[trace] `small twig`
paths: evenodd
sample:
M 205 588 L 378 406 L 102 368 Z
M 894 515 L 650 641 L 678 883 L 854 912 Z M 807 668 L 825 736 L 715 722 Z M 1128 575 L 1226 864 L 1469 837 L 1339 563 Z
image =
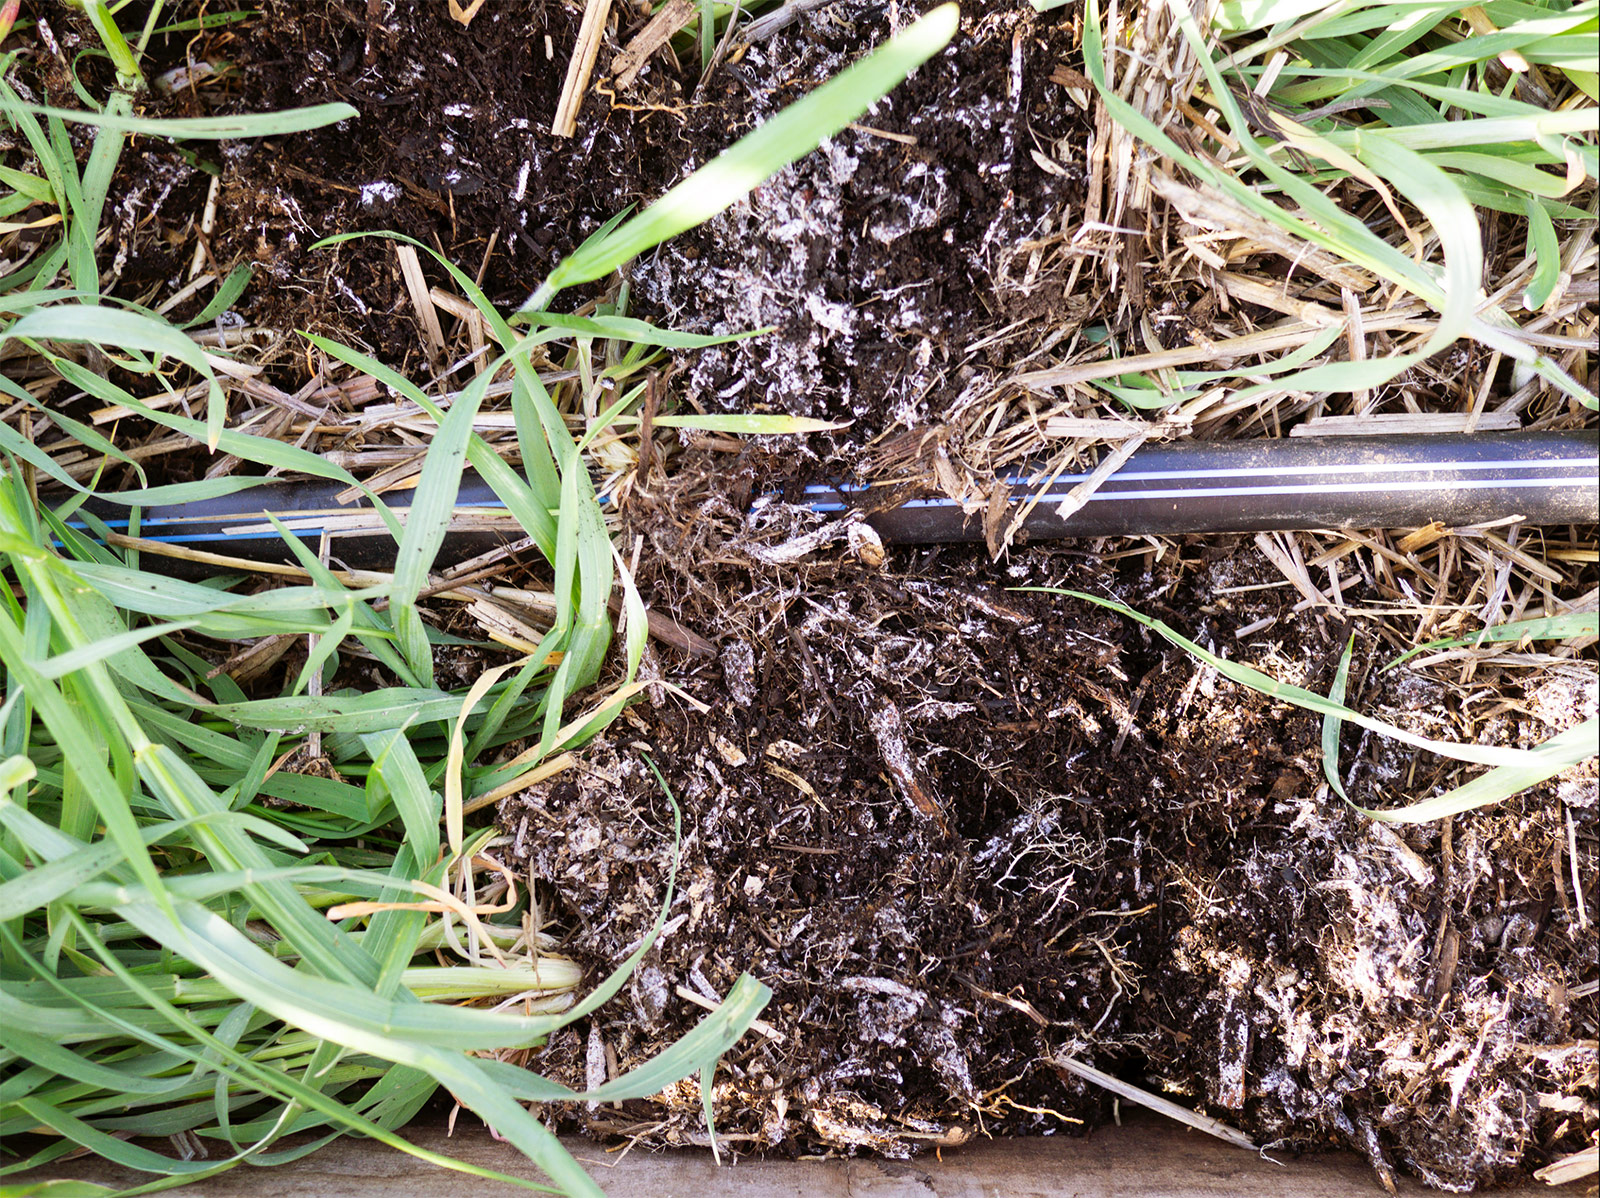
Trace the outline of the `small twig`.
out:
M 834 0 L 788 0 L 782 7 L 753 21 L 744 31 L 743 40 L 748 43 L 758 42 L 774 35 L 802 16 L 830 4 Z
M 653 419 L 657 409 L 662 388 L 658 370 L 649 370 L 647 374 L 644 400 L 640 412 L 640 420 L 638 428 L 639 444 L 636 474 L 642 480 L 647 479 L 653 460 Z
M 853 122 L 846 126 L 853 131 L 863 134 L 888 140 L 904 145 L 915 146 L 919 144 L 919 139 L 913 135 L 886 130 Z
M 1109 441 L 1119 441 L 1137 436 L 1142 439 L 1149 434 L 1149 423 L 1145 421 L 1062 415 L 1046 417 L 1041 434 L 1047 438 L 1070 438 Z
M 507 559 L 536 546 L 537 542 L 534 537 L 525 537 L 518 540 L 501 545 L 487 552 L 458 563 L 443 571 L 439 576 L 442 582 L 419 593 L 419 599 L 455 586 L 478 580 Z
M 895 705 L 885 700 L 883 704 L 870 718 L 869 724 L 879 747 L 881 759 L 905 800 L 919 815 L 934 822 L 942 833 L 948 834 L 948 827 L 939 801 L 922 782 L 914 755 L 909 748 L 903 716 Z
M 1564 810 L 1570 861 L 1574 903 L 1577 911 L 1580 930 L 1586 931 L 1589 923 L 1580 875 L 1575 823 L 1570 806 Z
M 214 228 L 221 182 L 221 174 L 212 177 L 208 190 L 198 231 L 195 248 L 188 274 L 188 279 L 193 280 L 200 275 L 208 253 L 207 242 Z
M 631 86 L 650 56 L 662 47 L 695 17 L 697 10 L 692 0 L 668 0 L 644 27 L 612 61 L 610 69 L 614 77 L 613 85 L 616 90 L 623 90 Z
M 225 673 L 239 681 L 249 676 L 263 672 L 265 668 L 281 658 L 290 646 L 294 638 L 292 634 L 275 634 L 253 642 L 234 652 L 226 659 L 209 670 L 204 677 L 209 680 Z
M 1048 1026 L 1049 1021 L 1031 1004 L 1022 999 L 984 988 L 965 975 L 958 972 L 952 975 L 970 991 L 977 996 L 997 1004 L 1005 1006 L 1029 1018 L 1040 1027 Z
M 387 467 L 366 479 L 366 489 L 375 494 L 380 494 L 399 489 L 414 489 L 420 475 L 426 451 L 425 447 L 420 447 L 412 451 L 410 458 Z M 347 505 L 353 503 L 363 496 L 363 488 L 350 485 L 334 495 L 336 504 Z
M 1178 1104 L 1125 1082 L 1073 1058 L 1057 1056 L 1046 1058 L 1046 1063 L 1098 1085 L 1131 1102 L 1141 1105 L 1229 1143 L 1253 1151 L 1259 1151 L 1256 1145 L 1237 1130 L 1219 1121 L 1187 1109 Z

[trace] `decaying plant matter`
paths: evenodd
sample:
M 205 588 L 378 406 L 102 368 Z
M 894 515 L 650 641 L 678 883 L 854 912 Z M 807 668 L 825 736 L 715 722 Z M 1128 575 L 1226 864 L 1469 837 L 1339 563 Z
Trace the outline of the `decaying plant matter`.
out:
M 1409 23 L 1378 5 L 1276 14 L 1247 5 L 969 4 L 954 41 L 873 108 L 698 228 L 503 325 L 607 221 L 652 201 L 929 6 L 858 1 L 741 6 L 745 16 L 611 4 L 570 138 L 550 134 L 585 5 L 355 7 L 269 1 L 258 20 L 206 22 L 146 38 L 141 116 L 194 120 L 347 103 L 358 116 L 199 150 L 143 135 L 96 173 L 106 215 L 77 233 L 33 141 L 1 129 L 15 196 L 0 215 L 0 296 L 17 298 L 42 259 L 79 289 L 160 311 L 184 344 L 103 348 L 64 338 L 5 339 L 5 446 L 34 483 L 227 487 L 262 471 L 314 470 L 376 493 L 416 485 L 440 441 L 537 483 L 550 445 L 563 474 L 513 517 L 530 535 L 463 563 L 342 572 L 335 543 L 263 572 L 107 529 L 111 549 L 237 572 L 247 613 L 298 586 L 317 592 L 316 628 L 209 622 L 154 642 L 202 684 L 265 702 L 315 676 L 324 696 L 388 690 L 425 667 L 439 692 L 495 688 L 456 748 L 436 718 L 424 791 L 458 769 L 461 816 L 488 825 L 444 890 L 475 915 L 528 883 L 515 958 L 558 950 L 602 978 L 665 922 L 618 999 L 550 1035 L 493 1052 L 581 1092 L 628 1073 L 719 1012 L 723 1034 L 750 1025 L 708 1087 L 692 1068 L 663 1090 L 539 1110 L 549 1122 L 645 1143 L 706 1143 L 733 1149 L 909 1155 L 987 1135 L 1077 1131 L 1113 1115 L 1096 1070 L 1272 1149 L 1342 1146 L 1447 1189 L 1518 1179 L 1592 1152 L 1600 1122 L 1600 1006 L 1595 973 L 1600 807 L 1593 756 L 1492 805 L 1417 824 L 1368 817 L 1451 792 L 1484 769 L 1252 690 L 1150 625 L 1420 737 L 1515 762 L 1597 716 L 1595 529 L 1521 524 L 1027 544 L 1002 499 L 1007 472 L 1092 472 L 1151 440 L 1591 427 L 1598 296 L 1591 4 L 1445 8 Z M 893 548 L 788 501 L 819 479 L 885 482 L 889 495 L 954 498 L 985 533 L 984 545 Z M 318 773 L 365 753 L 330 726 L 331 748 L 282 761 L 260 809 L 291 830 L 340 824 L 339 868 L 375 869 L 355 816 L 375 788 Z M 70 55 L 95 37 L 92 22 L 51 14 L 3 43 L 18 103 L 77 106 Z M 564 726 L 634 700 L 586 746 L 551 737 L 557 716 L 496 697 L 537 692 L 533 674 L 491 672 L 571 641 L 580 624 L 592 635 Z M 607 506 L 586 508 L 583 567 L 540 540 L 541 516 L 575 512 L 585 463 Z M 614 576 L 638 587 L 619 648 L 603 650 Z M 365 594 L 409 608 L 375 633 L 353 605 Z M 116 71 L 89 56 L 79 85 L 109 89 Z M 64 128 L 54 146 L 89 159 L 92 134 Z M 1126 605 L 1143 619 L 1054 592 L 1066 588 Z M 773 990 L 756 1019 L 745 971 Z M 683 808 L 681 840 L 651 761 Z

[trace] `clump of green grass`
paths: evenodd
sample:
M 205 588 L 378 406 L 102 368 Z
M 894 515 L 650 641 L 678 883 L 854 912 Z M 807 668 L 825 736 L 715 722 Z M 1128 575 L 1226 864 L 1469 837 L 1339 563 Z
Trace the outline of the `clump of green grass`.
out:
M 67 386 L 248 464 L 340 481 L 367 494 L 397 542 L 393 573 L 350 582 L 285 530 L 304 581 L 259 591 L 236 588 L 237 576 L 185 583 L 145 571 L 138 551 L 80 509 L 91 491 L 11 425 L 0 423 L 0 665 L 0 1137 L 43 1130 L 55 1139 L 0 1175 L 44 1165 L 80 1147 L 161 1178 L 145 1190 L 192 1182 L 239 1164 L 287 1161 L 349 1131 L 512 1185 L 534 1184 L 419 1152 L 397 1133 L 441 1086 L 526 1153 L 564 1193 L 600 1191 L 524 1104 L 645 1097 L 698 1070 L 705 1081 L 770 995 L 743 976 L 715 1014 L 648 1064 L 581 1095 L 511 1062 L 615 995 L 655 935 L 579 1001 L 577 973 L 528 922 L 530 905 L 467 815 L 514 778 L 481 759 L 516 740 L 521 771 L 597 733 L 634 696 L 646 612 L 610 542 L 585 451 L 639 400 L 631 387 L 577 439 L 529 361 L 533 347 L 558 339 L 664 345 L 673 338 L 612 312 L 584 319 L 531 311 L 535 332 L 520 335 L 453 263 L 439 262 L 481 314 L 499 352 L 448 407 L 392 369 L 332 339 L 307 338 L 328 356 L 369 374 L 434 418 L 438 426 L 404 524 L 358 479 L 314 453 L 230 425 L 227 389 L 193 340 L 157 314 L 102 294 L 96 243 L 108 193 L 128 133 L 204 140 L 289 132 L 356 115 L 344 105 L 213 121 L 147 121 L 131 116 L 141 54 L 162 6 L 130 43 L 103 0 L 84 1 L 122 85 L 97 113 L 31 106 L 0 78 L 0 115 L 26 138 L 37 170 L 7 169 L 0 219 L 48 205 L 55 233 L 0 281 L 0 351 L 27 352 Z M 467 465 L 488 482 L 549 564 L 555 613 L 539 644 L 460 694 L 435 685 L 436 630 L 418 612 Z M 601 276 L 728 204 L 847 121 L 950 39 L 957 18 L 948 5 L 631 221 L 611 226 L 563 264 L 540 294 Z M 0 392 L 19 409 L 45 413 L 109 465 L 130 467 L 143 485 L 104 496 L 128 507 L 133 535 L 142 505 L 202 499 L 257 484 L 255 476 L 152 486 L 138 462 L 93 428 L 45 407 L 27 387 L 0 376 Z M 289 635 L 310 637 L 307 658 L 275 696 L 250 696 L 207 656 L 207 647 Z M 473 430 L 491 380 L 509 374 L 520 472 Z M 205 383 L 204 420 L 144 402 L 128 379 L 169 390 L 185 370 Z M 314 686 L 359 656 L 392 681 L 373 691 Z M 124 1138 L 131 1134 L 211 1143 L 205 1159 L 176 1159 Z M 248 282 L 247 270 L 220 282 L 199 323 L 227 309 Z M 80 170 L 67 131 L 74 120 L 95 126 L 94 146 Z M 769 418 L 732 417 L 721 431 L 796 431 Z M 625 638 L 617 655 L 607 599 L 622 586 Z M 120 373 L 86 367 L 76 347 L 91 347 Z M 41 483 L 71 495 L 40 506 Z M 575 718 L 570 703 L 602 682 Z M 626 371 L 646 360 L 628 348 Z
M 584 460 L 531 370 L 512 400 L 530 411 L 526 480 L 485 450 L 470 424 L 492 370 L 444 414 L 398 544 L 395 572 L 376 586 L 349 587 L 301 547 L 308 583 L 253 594 L 156 577 L 68 526 L 69 503 L 36 509 L 25 464 L 12 456 L 0 470 L 0 562 L 9 583 L 0 636 L 6 683 L 0 751 L 0 1000 L 7 1004 L 0 1046 L 13 1069 L 0 1088 L 0 1134 L 49 1128 L 59 1144 L 11 1168 L 38 1165 L 80 1144 L 124 1165 L 190 1180 L 266 1152 L 285 1133 L 361 1131 L 388 1140 L 441 1084 L 530 1156 L 567 1193 L 599 1192 L 522 1102 L 574 1098 L 565 1088 L 498 1061 L 594 1009 L 623 983 L 637 955 L 574 1006 L 575 974 L 519 922 L 527 909 L 514 883 L 489 907 L 473 897 L 495 862 L 491 834 L 466 827 L 464 808 L 505 779 L 468 758 L 514 739 L 534 741 L 527 763 L 583 741 L 622 710 L 642 649 L 645 613 L 624 574 L 628 630 L 620 675 L 583 717 L 562 721 L 568 697 L 598 680 L 611 638 L 612 551 Z M 460 696 L 434 687 L 432 632 L 414 605 L 450 521 L 463 458 L 472 460 L 533 535 L 554 569 L 557 617 L 538 649 Z M 765 1002 L 766 988 L 746 977 L 715 1017 L 657 1061 L 619 1081 L 614 1097 L 647 1095 L 693 1070 L 709 1069 Z M 200 643 L 289 634 L 313 635 L 315 648 L 278 697 L 251 698 L 194 649 Z M 60 356 L 53 343 L 94 340 L 95 315 L 67 304 L 18 320 L 11 335 L 52 335 L 36 344 L 61 374 L 93 394 L 204 440 L 204 422 L 151 409 L 128 391 Z M 359 650 L 397 680 L 379 691 L 308 694 L 307 683 Z M 244 460 L 342 474 L 302 451 L 226 428 L 214 440 Z M 228 1146 L 221 1160 L 180 1162 L 112 1137 L 115 1132 L 200 1135 Z M 315 736 L 330 770 L 318 775 L 278 769 Z M 466 937 L 465 960 L 444 971 L 423 966 L 433 948 Z M 530 1014 L 489 1013 L 475 1004 L 522 998 Z M 206 483 L 163 488 L 169 498 L 216 490 Z M 121 493 L 134 513 L 155 491 Z
M 1305 253 L 1324 252 L 1378 289 L 1417 300 L 1433 314 L 1426 333 L 1413 336 L 1402 350 L 1359 360 L 1328 360 L 1343 327 L 1308 328 L 1292 356 L 1246 369 L 1124 375 L 1094 384 L 1135 408 L 1163 408 L 1198 399 L 1226 381 L 1250 381 L 1228 399 L 1233 406 L 1284 394 L 1362 392 L 1384 385 L 1462 338 L 1472 340 L 1516 363 L 1520 378 L 1538 377 L 1590 409 L 1595 397 L 1520 329 L 1517 316 L 1544 306 L 1559 283 L 1563 250 L 1554 222 L 1595 222 L 1582 197 L 1600 173 L 1593 65 L 1600 50 L 1597 3 L 1447 3 L 1420 8 L 1378 3 L 1309 4 L 1293 0 L 1233 0 L 1218 7 L 1210 29 L 1182 6 L 1171 11 L 1191 77 L 1154 80 L 1139 93 L 1192 102 L 1213 114 L 1204 127 L 1170 111 L 1145 110 L 1130 100 L 1132 67 L 1117 74 L 1119 44 L 1108 43 L 1100 4 L 1089 3 L 1082 23 L 1085 66 L 1095 91 L 1114 121 L 1220 200 L 1276 229 Z M 1480 227 L 1500 214 L 1521 228 L 1528 264 L 1512 310 L 1487 274 Z M 1384 219 L 1365 220 L 1352 211 L 1351 195 L 1382 198 Z M 1570 80 L 1578 95 L 1558 110 L 1543 89 Z M 1070 379 L 1047 369 L 1028 377 L 1037 385 Z M 1188 126 L 1182 143 L 1168 131 L 1174 123 Z M 1058 0 L 1031 0 L 1038 10 L 1059 7 Z

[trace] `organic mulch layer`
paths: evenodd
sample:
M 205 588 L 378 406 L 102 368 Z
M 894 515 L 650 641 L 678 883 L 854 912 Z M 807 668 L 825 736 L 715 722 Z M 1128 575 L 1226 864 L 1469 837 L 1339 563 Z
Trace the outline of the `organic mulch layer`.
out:
M 290 138 L 231 144 L 224 156 L 214 254 L 220 261 L 256 260 L 262 281 L 236 310 L 255 327 L 301 327 L 362 344 L 388 361 L 423 365 L 416 322 L 389 242 L 361 241 L 313 251 L 308 247 L 330 233 L 382 228 L 420 238 L 469 271 L 497 304 L 517 306 L 555 263 L 616 212 L 651 200 L 737 138 L 858 57 L 865 32 L 881 33 L 881 5 L 846 4 L 752 46 L 700 86 L 654 60 L 626 97 L 590 92 L 574 139 L 557 138 L 535 114 L 553 112 L 566 64 L 580 14 L 556 2 L 484 13 L 465 29 L 439 5 L 406 5 L 376 24 L 354 5 L 278 2 L 214 53 L 236 59 L 245 89 L 229 106 L 260 111 L 337 100 L 355 105 L 361 118 Z M 1062 293 L 1061 279 L 1040 268 L 1041 248 L 1061 234 L 1063 211 L 1081 211 L 1086 181 L 1038 150 L 1094 136 L 1052 71 L 1074 53 L 1069 27 L 1032 20 L 1024 4 L 978 18 L 951 52 L 934 60 L 854 127 L 756 191 L 747 203 L 664 246 L 631 269 L 632 312 L 679 331 L 733 333 L 773 327 L 772 335 L 709 351 L 686 363 L 679 385 L 691 402 L 722 411 L 774 411 L 855 421 L 847 437 L 816 447 L 853 457 L 880 432 L 948 420 L 989 366 L 1015 365 L 997 328 L 1083 321 L 1105 302 Z M 192 169 L 154 152 L 128 194 L 148 212 L 154 187 Z M 171 268 L 130 243 L 127 270 Z M 188 219 L 195 205 L 172 201 L 171 220 Z M 193 102 L 178 96 L 169 103 L 175 116 Z
M 654 759 L 685 809 L 679 887 L 663 945 L 647 955 L 619 1009 L 553 1041 L 539 1067 L 580 1084 L 675 1039 L 747 968 L 775 988 L 764 1031 L 741 1045 L 717 1091 L 718 1138 L 753 1147 L 861 1149 L 902 1156 L 986 1133 L 1050 1133 L 1108 1121 L 1112 1099 L 1050 1062 L 1080 1057 L 1224 1118 L 1266 1143 L 1355 1146 L 1384 1174 L 1401 1163 L 1440 1187 L 1516 1176 L 1531 1157 L 1578 1138 L 1589 1111 L 1552 1109 L 1542 1096 L 1594 1085 L 1593 996 L 1572 996 L 1565 981 L 1588 970 L 1592 936 L 1571 892 L 1565 807 L 1593 818 L 1594 764 L 1488 812 L 1400 831 L 1358 815 L 1329 795 L 1320 760 L 1321 720 L 1236 686 L 1136 624 L 1083 603 L 1007 587 L 1048 584 L 1109 593 L 1285 680 L 1326 692 L 1345 641 L 1342 628 L 1293 608 L 1297 597 L 1238 544 L 1194 543 L 1112 564 L 1087 551 L 1030 549 L 997 569 L 982 550 L 897 551 L 881 571 L 850 561 L 781 570 L 715 533 L 682 547 L 680 622 L 721 632 L 717 656 L 666 668 L 707 710 L 667 696 L 640 705 L 574 769 L 501 806 L 500 826 L 571 934 L 568 947 L 600 966 L 636 945 L 657 915 L 673 858 L 672 815 L 642 756 Z M 1506 743 L 1528 743 L 1595 711 L 1593 677 L 1578 667 L 1514 698 L 1496 730 Z M 1403 669 L 1377 677 L 1364 644 L 1352 699 L 1424 735 L 1444 732 L 1443 684 Z M 1430 783 L 1448 764 L 1347 733 L 1342 767 L 1359 802 Z M 687 1086 L 669 1111 L 641 1103 L 569 1116 L 593 1133 L 704 1143 L 698 1092 Z M 650 548 L 667 564 L 682 533 L 669 526 Z
M 1112 186 L 1086 165 L 1100 130 L 1073 96 L 1085 85 L 1071 22 L 1017 5 L 970 6 L 958 41 L 851 128 L 726 212 L 633 266 L 629 311 L 684 332 L 773 332 L 675 359 L 664 385 L 685 409 L 822 416 L 848 426 L 800 440 L 684 437 L 640 475 L 617 519 L 646 600 L 690 634 L 646 657 L 658 686 L 564 771 L 501 804 L 497 822 L 566 949 L 599 973 L 641 943 L 678 876 L 664 931 L 620 999 L 553 1040 L 529 1063 L 576 1087 L 622 1072 L 685 1033 L 748 970 L 775 991 L 762 1023 L 726 1058 L 713 1095 L 717 1142 L 739 1151 L 918 1154 L 997 1134 L 1077 1133 L 1112 1120 L 1116 1101 L 1059 1062 L 1084 1061 L 1289 1152 L 1339 1146 L 1447 1189 L 1515 1179 L 1589 1143 L 1597 1121 L 1596 881 L 1600 808 L 1593 760 L 1492 809 L 1398 828 L 1360 816 L 1329 790 L 1321 719 L 1235 685 L 1138 624 L 1080 600 L 1013 587 L 1067 587 L 1119 600 L 1220 653 L 1325 694 L 1352 633 L 1351 704 L 1423 735 L 1528 748 L 1596 713 L 1594 653 L 1528 667 L 1495 659 L 1383 670 L 1400 648 L 1348 614 L 1392 615 L 1415 590 L 1447 595 L 1451 571 L 1395 564 L 1370 540 L 1333 566 L 1335 602 L 1314 601 L 1279 566 L 1335 542 L 1232 538 L 1063 544 L 882 549 L 815 536 L 815 519 L 781 500 L 815 477 L 871 476 L 939 486 L 982 507 L 982 473 L 1006 455 L 973 433 L 978 415 L 1000 428 L 996 381 L 1093 323 L 1158 347 L 1200 328 L 1217 301 L 1204 284 L 1162 258 L 1109 261 L 1104 221 L 1079 242 L 1072 233 Z M 166 98 L 166 115 L 349 101 L 360 120 L 223 151 L 211 256 L 220 268 L 253 260 L 259 280 L 235 308 L 250 329 L 330 333 L 422 379 L 438 373 L 388 241 L 311 246 L 332 233 L 393 229 L 435 246 L 510 308 L 605 219 L 660 192 L 839 68 L 919 6 L 840 2 L 742 50 L 702 82 L 655 59 L 627 92 L 591 88 L 572 140 L 548 132 L 581 5 L 488 5 L 465 27 L 443 5 L 266 1 L 259 19 L 168 52 L 233 62 L 235 90 Z M 206 180 L 169 149 L 147 143 L 117 183 L 119 269 L 128 294 L 162 286 L 183 265 L 164 239 L 199 207 Z M 1455 779 L 1455 764 L 1346 728 L 1336 768 L 1353 802 L 1382 808 Z M 705 1144 L 701 1094 L 690 1081 L 654 1100 L 550 1112 L 564 1129 L 647 1144 Z M 1466 349 L 1407 383 L 1421 400 L 1478 365 Z M 305 382 L 304 361 L 287 350 L 263 362 L 288 389 Z M 491 659 L 465 652 L 440 669 L 463 686 Z M 1595 587 L 1593 564 L 1557 576 L 1566 599 Z M 1158 207 L 1134 250 L 1165 246 Z M 1237 300 L 1238 321 L 1278 316 Z

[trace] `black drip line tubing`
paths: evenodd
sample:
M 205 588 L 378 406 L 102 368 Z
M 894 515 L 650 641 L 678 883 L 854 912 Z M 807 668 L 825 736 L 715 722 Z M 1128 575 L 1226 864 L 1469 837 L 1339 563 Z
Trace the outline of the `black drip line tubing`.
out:
M 1600 429 L 1561 432 L 1320 437 L 1224 442 L 1182 442 L 1141 447 L 1071 514 L 1061 516 L 1062 502 L 1089 477 L 1085 472 L 1054 477 L 1020 474 L 1006 478 L 1012 505 L 1031 504 L 1015 540 L 1331 529 L 1416 528 L 1437 521 L 1452 529 L 1515 519 L 1529 525 L 1591 524 L 1600 520 Z M 394 543 L 365 499 L 340 503 L 341 484 L 312 481 L 268 484 L 213 499 L 142 508 L 136 533 L 146 540 L 257 561 L 293 561 L 292 554 L 264 515 L 269 512 L 316 548 L 326 532 L 333 557 L 356 569 L 392 564 Z M 913 544 L 982 541 L 982 520 L 947 497 L 928 497 L 884 507 L 885 487 L 839 483 L 808 486 L 798 501 L 819 514 L 867 520 L 886 543 Z M 457 515 L 440 560 L 459 561 L 520 537 L 494 491 L 470 473 L 461 482 Z M 130 506 L 99 495 L 83 506 L 115 532 L 129 531 Z M 408 507 L 411 491 L 393 491 L 382 497 L 395 510 Z M 80 517 L 72 525 L 92 536 L 92 529 Z

